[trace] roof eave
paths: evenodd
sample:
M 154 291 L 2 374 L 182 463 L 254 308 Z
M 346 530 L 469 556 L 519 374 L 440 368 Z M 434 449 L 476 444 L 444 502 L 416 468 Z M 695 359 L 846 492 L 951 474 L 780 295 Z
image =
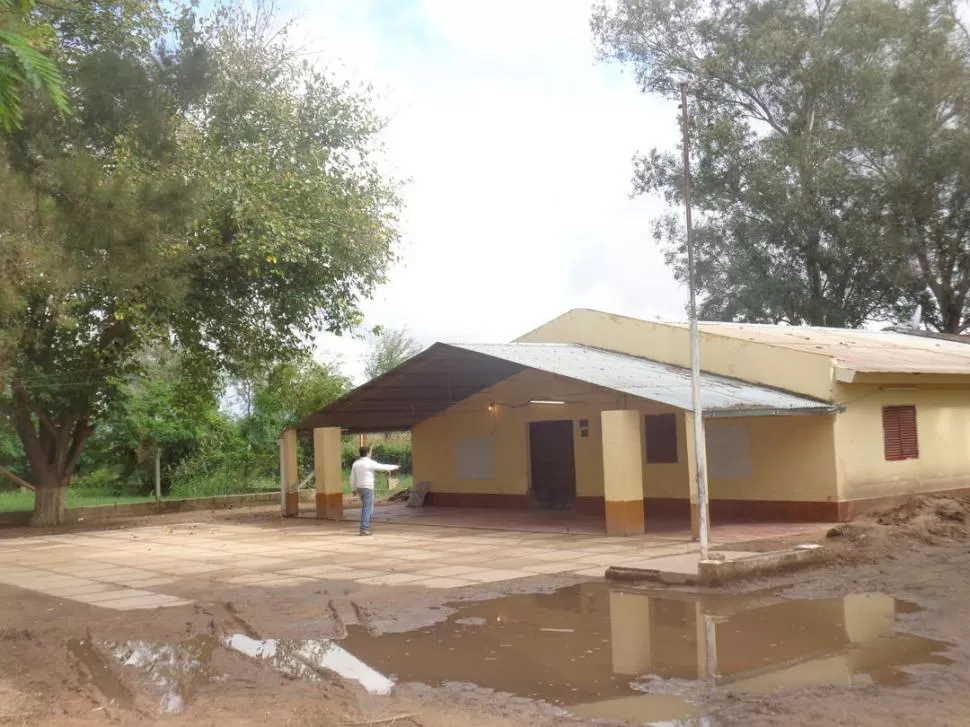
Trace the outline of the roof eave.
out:
M 723 419 L 773 416 L 808 416 L 831 415 L 845 412 L 845 407 L 839 406 L 823 406 L 819 407 L 783 408 L 720 409 L 710 410 L 703 411 L 703 419 Z

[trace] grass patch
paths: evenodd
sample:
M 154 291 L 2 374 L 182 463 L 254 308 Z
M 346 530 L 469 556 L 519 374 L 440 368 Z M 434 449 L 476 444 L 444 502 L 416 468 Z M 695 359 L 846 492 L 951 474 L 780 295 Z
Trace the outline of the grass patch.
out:
M 153 496 L 129 495 L 118 495 L 108 491 L 92 491 L 81 489 L 73 490 L 69 488 L 66 497 L 66 507 L 70 509 L 87 506 L 121 504 L 155 501 Z M 13 512 L 32 511 L 34 507 L 34 496 L 33 492 L 3 491 L 0 495 L 0 512 Z
M 195 480 L 177 485 L 163 499 L 187 499 L 239 494 L 249 494 L 278 491 L 279 483 L 268 480 L 254 483 L 251 487 L 243 487 L 237 482 L 217 479 L 210 480 Z M 121 495 L 117 489 L 105 489 L 68 487 L 65 506 L 69 509 L 89 506 L 153 502 L 154 495 Z M 34 493 L 16 490 L 0 491 L 0 512 L 15 512 L 32 511 L 34 506 Z M 408 474 L 398 475 L 399 487 L 392 491 L 388 489 L 388 475 L 378 473 L 375 477 L 375 495 L 378 500 L 385 499 L 390 495 L 412 486 L 413 478 Z M 349 472 L 343 474 L 344 494 L 350 497 Z

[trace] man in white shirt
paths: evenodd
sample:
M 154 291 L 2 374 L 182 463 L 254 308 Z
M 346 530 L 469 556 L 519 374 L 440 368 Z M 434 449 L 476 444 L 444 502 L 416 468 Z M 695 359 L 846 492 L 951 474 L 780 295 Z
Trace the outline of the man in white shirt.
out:
M 371 536 L 370 526 L 374 505 L 374 471 L 395 471 L 399 469 L 399 465 L 389 465 L 376 462 L 371 457 L 371 447 L 361 447 L 359 451 L 360 458 L 353 463 L 350 474 L 349 481 L 353 494 L 359 496 L 362 504 L 360 527 L 360 536 Z

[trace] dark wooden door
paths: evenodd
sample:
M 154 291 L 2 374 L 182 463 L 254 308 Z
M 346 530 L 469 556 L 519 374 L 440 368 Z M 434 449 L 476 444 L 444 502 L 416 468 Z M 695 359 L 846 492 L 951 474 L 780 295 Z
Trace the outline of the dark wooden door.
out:
M 540 506 L 552 509 L 564 509 L 573 506 L 576 496 L 576 477 L 574 453 L 573 421 L 549 421 L 531 422 L 529 426 L 531 483 L 533 497 Z

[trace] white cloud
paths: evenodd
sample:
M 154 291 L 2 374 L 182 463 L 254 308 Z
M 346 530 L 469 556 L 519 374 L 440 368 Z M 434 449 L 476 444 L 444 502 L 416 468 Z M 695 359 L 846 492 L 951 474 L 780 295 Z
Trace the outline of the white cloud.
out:
M 402 257 L 390 280 L 365 307 L 369 324 L 409 328 L 419 340 L 505 341 L 573 307 L 593 307 L 636 316 L 681 317 L 686 293 L 675 283 L 650 235 L 650 220 L 662 209 L 657 201 L 629 198 L 633 153 L 655 146 L 673 148 L 677 137 L 675 106 L 640 94 L 631 78 L 595 61 L 588 0 L 492 0 L 489 4 L 446 0 L 304 0 L 297 29 L 336 73 L 374 83 L 389 124 L 384 136 L 390 171 L 405 179 Z M 359 377 L 365 343 L 325 337 L 321 344 L 329 353 L 342 355 L 348 372 Z

